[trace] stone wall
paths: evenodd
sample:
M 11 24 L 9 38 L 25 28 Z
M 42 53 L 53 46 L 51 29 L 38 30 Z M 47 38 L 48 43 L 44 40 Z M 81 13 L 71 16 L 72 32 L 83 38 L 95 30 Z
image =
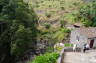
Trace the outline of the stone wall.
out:
M 57 63 L 63 63 L 64 55 L 64 48 L 63 48 L 60 53 L 60 55 L 57 61 Z

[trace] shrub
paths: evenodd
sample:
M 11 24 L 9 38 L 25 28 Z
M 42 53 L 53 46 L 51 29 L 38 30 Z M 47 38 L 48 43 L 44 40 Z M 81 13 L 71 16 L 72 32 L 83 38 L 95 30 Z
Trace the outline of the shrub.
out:
M 61 28 L 65 27 L 66 23 L 64 20 L 60 20 Z
M 44 25 L 46 29 L 48 29 L 52 26 L 50 24 L 46 23 Z
M 44 15 L 46 15 L 46 17 L 50 18 L 51 17 L 51 13 L 48 12 Z
M 37 56 L 33 61 L 27 63 L 56 63 L 56 61 L 59 56 L 59 54 L 55 52 L 53 53 L 47 53 L 41 56 Z
M 63 32 L 70 33 L 71 31 L 72 30 L 65 28 L 61 30 L 65 31 Z
M 63 7 L 61 7 L 61 10 L 65 10 L 65 8 Z

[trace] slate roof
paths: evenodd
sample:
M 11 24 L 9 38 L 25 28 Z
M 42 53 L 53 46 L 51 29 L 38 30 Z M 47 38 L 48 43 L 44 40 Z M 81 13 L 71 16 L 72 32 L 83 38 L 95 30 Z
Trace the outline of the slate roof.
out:
M 81 34 L 87 37 L 88 38 L 95 38 L 96 36 L 96 27 L 91 27 L 87 28 L 78 28 L 78 30 L 80 33 Z

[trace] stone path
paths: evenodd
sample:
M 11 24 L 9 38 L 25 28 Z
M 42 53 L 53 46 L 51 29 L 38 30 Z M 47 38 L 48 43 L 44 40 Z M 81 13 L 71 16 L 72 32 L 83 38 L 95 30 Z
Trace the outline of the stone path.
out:
M 64 58 L 64 63 L 96 63 L 96 50 L 92 50 L 90 51 L 85 52 L 87 53 L 79 52 L 66 52 Z

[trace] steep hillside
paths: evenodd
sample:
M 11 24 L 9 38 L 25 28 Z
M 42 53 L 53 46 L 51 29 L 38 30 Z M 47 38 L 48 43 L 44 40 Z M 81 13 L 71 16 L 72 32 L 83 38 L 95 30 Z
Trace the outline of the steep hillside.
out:
M 73 14 L 77 12 L 77 10 L 79 7 L 80 6 L 86 4 L 81 0 L 30 0 L 28 1 L 30 6 L 32 5 L 34 8 L 34 9 L 36 12 L 39 18 L 39 22 L 41 26 L 42 25 L 45 23 L 49 23 L 55 25 L 55 26 L 59 26 L 60 20 L 64 19 L 62 20 L 65 21 L 69 23 L 74 23 L 74 19 Z

